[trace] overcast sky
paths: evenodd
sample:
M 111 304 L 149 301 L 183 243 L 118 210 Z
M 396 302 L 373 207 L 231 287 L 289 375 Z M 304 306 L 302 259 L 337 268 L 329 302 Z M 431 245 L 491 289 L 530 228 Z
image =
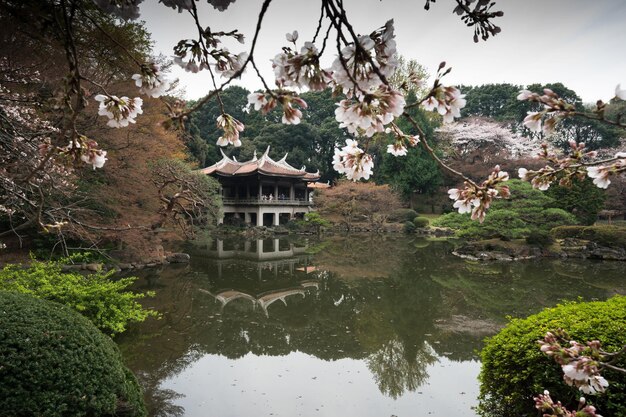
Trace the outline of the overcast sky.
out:
M 496 0 L 496 8 L 504 12 L 504 17 L 494 20 L 502 29 L 501 33 L 485 42 L 473 43 L 473 30 L 466 27 L 453 12 L 453 0 L 438 0 L 427 13 L 423 8 L 425 0 L 345 0 L 346 9 L 356 31 L 365 35 L 393 18 L 395 23 L 398 52 L 409 59 L 415 59 L 434 73 L 440 61 L 445 61 L 454 68 L 445 83 L 474 85 L 503 82 L 526 85 L 534 83 L 561 82 L 578 93 L 585 102 L 594 102 L 599 98 L 607 100 L 613 97 L 616 84 L 626 85 L 626 0 Z M 297 29 L 300 34 L 299 45 L 312 37 L 319 15 L 320 1 L 306 0 L 274 0 L 270 6 L 263 25 L 255 57 L 264 77 L 273 84 L 271 60 L 285 43 L 285 33 Z M 142 17 L 155 42 L 155 52 L 171 56 L 173 47 L 179 39 L 196 37 L 195 27 L 188 13 L 179 14 L 154 0 L 147 0 L 141 7 Z M 201 23 L 214 31 L 238 29 L 246 35 L 246 44 L 228 43 L 229 50 L 241 53 L 249 47 L 261 4 L 261 0 L 237 0 L 224 12 L 219 12 L 200 0 Z M 189 99 L 199 99 L 212 89 L 207 73 L 190 74 L 177 67 L 173 72 L 173 77 L 179 77 Z M 253 90 L 262 86 L 249 69 L 237 84 Z M 325 61 L 329 64 L 334 57 L 333 49 L 327 49 Z

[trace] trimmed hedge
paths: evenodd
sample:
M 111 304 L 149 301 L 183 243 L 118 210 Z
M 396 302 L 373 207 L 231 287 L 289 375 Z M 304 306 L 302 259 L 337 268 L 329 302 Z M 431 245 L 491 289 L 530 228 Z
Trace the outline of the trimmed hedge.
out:
M 429 224 L 430 223 L 428 218 L 418 216 L 413 219 L 413 222 L 417 229 L 418 228 L 423 228 L 428 226 Z
M 592 241 L 602 246 L 617 248 L 626 248 L 626 227 L 603 225 L 597 226 L 562 226 L 553 228 L 551 231 L 553 237 L 562 239 L 565 238 L 574 238 L 588 240 Z
M 540 352 L 537 340 L 542 339 L 547 331 L 554 331 L 561 328 L 567 331 L 572 339 L 583 343 L 590 340 L 599 340 L 606 351 L 618 351 L 626 342 L 626 296 L 616 296 L 604 302 L 572 302 L 546 309 L 539 313 L 524 319 L 514 319 L 498 334 L 488 339 L 481 353 L 482 363 L 480 378 L 479 414 L 486 417 L 512 417 L 537 416 L 537 411 L 534 407 L 533 397 L 547 389 L 552 397 L 570 408 L 576 409 L 578 399 L 582 394 L 579 390 L 564 383 L 561 367 L 552 359 Z M 590 404 L 594 405 L 603 416 L 626 416 L 626 375 L 604 370 L 603 375 L 611 383 L 606 393 L 598 396 L 589 395 L 585 396 Z M 626 367 L 626 358 L 622 357 L 616 365 Z
M 0 291 L 0 357 L 2 361 L 0 368 L 0 416 L 24 417 L 29 416 L 61 417 L 72 416 L 145 416 L 146 412 L 140 388 L 135 377 L 123 364 L 119 350 L 113 341 L 97 329 L 89 320 L 67 307 L 57 303 L 37 299 L 27 295 Z

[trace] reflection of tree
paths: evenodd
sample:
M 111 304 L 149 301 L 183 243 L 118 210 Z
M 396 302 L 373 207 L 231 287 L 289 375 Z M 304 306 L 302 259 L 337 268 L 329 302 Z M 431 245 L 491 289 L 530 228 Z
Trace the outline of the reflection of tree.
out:
M 137 376 L 143 390 L 145 398 L 150 399 L 147 403 L 149 408 L 149 415 L 152 417 L 182 417 L 185 412 L 185 408 L 181 406 L 174 404 L 174 401 L 184 397 L 185 396 L 170 389 L 164 389 L 160 388 L 160 381 L 154 374 L 138 373 Z
M 427 366 L 435 362 L 436 358 L 429 346 L 425 343 L 422 344 L 415 355 L 408 353 L 405 349 L 404 345 L 398 339 L 393 339 L 388 341 L 382 348 L 372 355 L 367 358 L 368 368 L 372 373 L 380 391 L 384 394 L 396 399 L 407 391 L 413 392 L 428 379 Z

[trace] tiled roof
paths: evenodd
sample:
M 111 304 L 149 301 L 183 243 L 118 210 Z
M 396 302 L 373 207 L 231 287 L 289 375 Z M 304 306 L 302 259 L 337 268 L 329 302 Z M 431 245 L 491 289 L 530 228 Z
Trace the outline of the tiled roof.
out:
M 297 169 L 286 162 L 287 154 L 279 161 L 275 161 L 269 157 L 269 145 L 264 154 L 259 159 L 255 154 L 252 160 L 245 162 L 239 162 L 226 156 L 221 150 L 223 159 L 214 164 L 199 171 L 208 175 L 212 174 L 224 176 L 229 176 L 250 175 L 258 172 L 258 173 L 270 176 L 278 176 L 300 178 L 306 181 L 316 181 L 320 179 L 319 171 L 315 173 L 306 172 L 305 167 Z

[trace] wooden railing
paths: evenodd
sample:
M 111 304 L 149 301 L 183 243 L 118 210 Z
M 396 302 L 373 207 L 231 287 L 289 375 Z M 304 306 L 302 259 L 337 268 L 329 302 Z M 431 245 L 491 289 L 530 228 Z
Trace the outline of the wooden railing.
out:
M 269 205 L 278 206 L 282 205 L 293 206 L 306 206 L 313 205 L 311 201 L 303 199 L 263 199 L 253 198 L 247 199 L 227 198 L 223 198 L 223 205 Z

